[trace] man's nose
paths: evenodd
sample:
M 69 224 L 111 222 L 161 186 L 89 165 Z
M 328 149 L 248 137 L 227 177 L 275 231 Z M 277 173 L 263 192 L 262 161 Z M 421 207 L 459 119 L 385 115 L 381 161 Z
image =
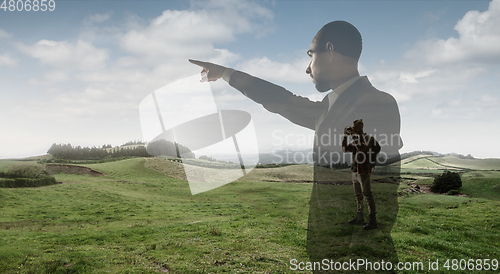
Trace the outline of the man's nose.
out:
M 311 64 L 311 62 L 306 69 L 306 74 L 311 74 L 311 66 L 310 68 Z

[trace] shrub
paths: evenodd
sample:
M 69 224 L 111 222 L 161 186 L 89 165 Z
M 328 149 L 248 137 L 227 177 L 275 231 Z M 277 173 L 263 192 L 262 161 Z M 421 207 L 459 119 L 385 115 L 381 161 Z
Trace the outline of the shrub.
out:
M 0 187 L 6 188 L 25 187 L 35 187 L 52 185 L 57 183 L 54 177 L 49 175 L 47 171 L 41 166 L 35 165 L 19 165 L 11 167 L 7 172 L 0 172 Z
M 54 177 L 46 175 L 44 175 L 44 176 L 36 178 L 0 178 L 0 187 L 5 188 L 27 187 L 36 187 L 52 185 L 57 183 Z
M 431 187 L 431 191 L 437 193 L 446 193 L 451 190 L 454 189 L 458 189 L 462 187 L 462 183 L 461 178 L 459 174 L 455 172 L 446 171 L 441 175 L 440 175 L 435 178 Z
M 24 165 L 17 165 L 13 166 L 7 170 L 8 171 L 2 174 L 1 173 L 1 177 L 8 178 L 37 178 L 42 177 L 48 175 L 48 173 L 42 166 L 36 165 L 30 165 L 26 164 Z
M 15 181 L 14 179 L 2 178 L 0 178 L 0 187 L 3 188 L 12 188 L 16 186 Z
M 449 195 L 456 195 L 461 193 L 457 190 L 455 189 L 454 189 L 451 190 L 446 193 Z

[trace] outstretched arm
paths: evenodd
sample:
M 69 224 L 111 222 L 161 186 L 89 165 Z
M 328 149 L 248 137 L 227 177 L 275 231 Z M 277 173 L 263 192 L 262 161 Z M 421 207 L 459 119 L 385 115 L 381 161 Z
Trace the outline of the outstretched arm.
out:
M 308 98 L 295 95 L 282 87 L 271 83 L 243 72 L 238 71 L 212 63 L 194 60 L 188 61 L 201 67 L 202 81 L 215 81 L 222 78 L 235 88 L 254 101 L 263 105 L 268 110 L 274 113 L 278 113 L 292 122 L 310 129 L 315 130 L 315 124 L 317 119 L 326 108 L 328 101 L 318 102 L 310 101 Z

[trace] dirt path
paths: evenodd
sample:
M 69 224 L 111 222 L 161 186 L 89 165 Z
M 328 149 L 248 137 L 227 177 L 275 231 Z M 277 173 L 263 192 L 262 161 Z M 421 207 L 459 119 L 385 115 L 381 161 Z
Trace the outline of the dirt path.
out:
M 47 164 L 46 167 L 47 171 L 52 175 L 58 173 L 74 174 L 81 175 L 90 175 L 95 177 L 102 176 L 106 176 L 106 174 L 97 171 L 87 167 L 79 166 L 75 165 L 55 164 Z

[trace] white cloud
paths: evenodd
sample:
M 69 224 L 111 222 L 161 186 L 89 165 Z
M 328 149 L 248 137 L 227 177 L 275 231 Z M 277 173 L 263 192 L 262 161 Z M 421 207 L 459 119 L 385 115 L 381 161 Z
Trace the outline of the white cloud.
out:
M 187 58 L 195 58 L 227 65 L 241 58 L 238 54 L 227 49 L 224 45 L 233 42 L 242 34 L 260 36 L 272 31 L 273 12 L 257 3 L 242 1 L 193 1 L 190 10 L 167 10 L 150 20 L 131 15 L 121 22 L 108 13 L 89 15 L 81 24 L 80 32 L 75 34 L 78 40 L 55 41 L 47 38 L 34 43 L 20 43 L 14 44 L 19 51 L 50 67 L 28 82 L 42 87 L 28 85 L 32 90 L 28 100 L 23 101 L 21 108 L 13 110 L 16 114 L 16 121 L 50 121 L 56 128 L 65 128 L 64 136 L 51 135 L 54 141 L 73 142 L 76 136 L 82 136 L 76 144 L 85 145 L 81 140 L 88 142 L 105 138 L 107 143 L 117 138 L 124 142 L 136 138 L 140 138 L 140 125 L 138 119 L 138 105 L 144 97 L 160 87 L 187 76 L 199 74 L 200 68 L 189 63 Z M 245 98 L 231 95 L 223 98 L 228 105 L 235 102 L 244 102 Z M 88 136 L 89 128 L 99 128 L 100 136 Z M 104 48 L 96 45 L 105 45 L 110 48 Z
M 250 33 L 261 35 L 273 29 L 270 24 L 273 17 L 272 12 L 257 4 L 244 1 L 193 1 L 190 10 L 166 10 L 159 16 L 153 19 L 145 26 L 132 17 L 130 27 L 120 39 L 120 45 L 123 50 L 134 55 L 151 59 L 156 62 L 161 61 L 192 58 L 210 58 L 219 55 L 226 61 L 233 60 L 230 51 L 218 49 L 216 45 L 234 41 L 237 34 Z
M 483 12 L 475 11 L 470 11 L 465 14 L 462 19 L 458 21 L 454 28 L 459 34 L 458 38 L 452 37 L 445 39 L 434 39 L 418 42 L 412 50 L 408 51 L 405 55 L 406 58 L 413 60 L 423 59 L 427 65 L 438 66 L 445 66 L 449 64 L 453 64 L 467 62 L 478 63 L 500 63 L 500 27 L 500 0 L 494 0 L 490 2 L 488 10 Z
M 308 57 L 293 60 L 290 62 L 279 62 L 271 60 L 265 57 L 248 60 L 242 63 L 238 66 L 241 70 L 258 77 L 272 81 L 294 83 L 307 83 L 311 82 L 311 78 L 305 72 L 306 69 L 310 60 Z
M 68 81 L 69 79 L 67 72 L 61 71 L 50 71 L 52 72 L 45 73 L 44 76 L 45 79 L 51 82 L 59 82 Z
M 221 64 L 230 64 L 239 59 L 239 55 L 216 45 L 235 40 L 237 35 L 243 33 L 252 33 L 258 36 L 271 28 L 272 12 L 257 4 L 244 1 L 193 1 L 190 10 L 165 10 L 158 16 L 148 21 L 131 14 L 118 28 L 107 22 L 105 26 L 92 25 L 88 24 L 81 30 L 85 37 L 91 40 L 106 36 L 115 38 L 120 48 L 114 51 L 118 57 L 110 62 L 106 69 L 81 70 L 75 73 L 75 79 L 87 84 L 82 94 L 89 100 L 98 100 L 96 96 L 90 96 L 90 90 L 93 95 L 102 92 L 112 96 L 118 102 L 138 102 L 149 93 L 164 85 L 185 77 L 199 73 L 200 68 L 189 63 L 188 58 L 199 59 Z M 83 23 L 109 20 L 110 14 L 96 14 L 87 18 Z M 58 61 L 47 57 L 42 61 L 54 63 Z M 75 100 L 79 100 L 79 96 L 74 96 Z M 113 88 L 108 88 L 111 83 Z
M 75 43 L 71 43 L 66 41 L 53 41 L 43 39 L 32 45 L 18 44 L 18 49 L 28 55 L 39 60 L 43 63 L 59 69 L 67 69 L 90 70 L 104 68 L 106 61 L 108 58 L 108 50 L 96 48 L 90 43 L 80 40 Z
M 433 69 L 429 69 L 429 70 L 420 71 L 415 73 L 401 72 L 400 71 L 400 76 L 399 80 L 409 83 L 418 83 L 418 80 L 416 79 L 428 76 L 437 71 Z
M 130 27 L 129 23 L 133 20 L 131 15 L 128 21 L 124 22 L 117 22 L 116 18 L 112 17 L 113 12 L 111 11 L 106 13 L 99 13 L 93 14 L 88 16 L 83 20 L 81 28 L 78 34 L 79 39 L 90 42 L 98 41 L 101 42 L 105 41 L 110 43 L 115 44 L 117 39 Z M 132 17 L 137 19 L 139 17 Z
M 129 94 L 129 100 L 135 100 L 166 84 L 193 74 L 199 73 L 200 69 L 187 61 L 188 58 L 204 60 L 224 65 L 228 65 L 239 59 L 239 55 L 217 45 L 235 41 L 237 34 L 250 33 L 258 35 L 270 30 L 273 16 L 272 12 L 257 4 L 244 1 L 193 1 L 189 10 L 165 10 L 158 16 L 148 21 L 134 15 L 129 15 L 124 22 L 118 23 L 108 22 L 104 25 L 92 24 L 87 22 L 106 21 L 111 14 L 98 14 L 90 16 L 86 19 L 80 37 L 90 40 L 108 39 L 113 36 L 113 42 L 118 44 L 119 49 L 113 50 L 118 57 L 107 66 L 105 70 L 87 70 L 76 73 L 76 79 L 89 84 L 95 89 L 103 88 L 107 83 L 112 83 L 123 88 L 120 94 Z
M 28 80 L 29 83 L 35 85 L 53 85 L 59 82 L 65 82 L 70 80 L 69 73 L 65 71 L 55 70 L 47 72 L 41 75 L 41 77 L 36 78 L 32 78 Z
M 469 11 L 457 22 L 454 28 L 458 33 L 459 37 L 451 37 L 443 39 L 437 38 L 417 42 L 401 58 L 391 64 L 383 63 L 366 68 L 371 80 L 377 87 L 390 93 L 400 102 L 410 102 L 410 100 L 418 100 L 423 101 L 430 100 L 447 101 L 460 92 L 470 91 L 471 83 L 484 76 L 488 75 L 499 68 L 494 66 L 500 63 L 500 30 L 500 0 L 493 0 L 486 11 L 482 12 L 476 11 Z
M 441 115 L 442 114 L 442 110 L 440 109 L 433 109 L 432 112 L 432 116 L 436 117 Z
M 14 67 L 18 67 L 18 61 L 15 59 L 11 57 L 7 54 L 3 54 L 5 55 L 0 55 L 0 66 L 4 66 L 13 68 Z
M 450 102 L 450 106 L 457 107 L 462 105 L 462 101 L 460 100 L 453 100 Z
M 255 33 L 259 37 L 267 34 L 273 31 L 272 22 L 274 15 L 272 11 L 260 5 L 256 2 L 252 1 L 228 0 L 217 0 L 203 1 L 199 0 L 191 2 L 191 9 L 196 10 L 206 10 L 215 17 L 214 19 L 224 21 L 224 23 L 231 25 L 235 33 Z
M 210 58 L 210 61 L 219 64 L 227 64 L 234 61 L 238 60 L 240 58 L 239 54 L 234 53 L 226 49 L 216 49 L 218 48 L 214 49 L 215 53 L 213 57 Z
M 486 95 L 482 95 L 480 100 L 483 106 L 493 106 L 497 107 L 500 106 L 500 99 L 495 97 L 493 97 L 489 94 L 484 94 Z
M 12 34 L 9 33 L 3 29 L 0 29 L 0 39 L 7 39 L 13 36 L 12 35 Z
M 371 82 L 378 88 L 391 94 L 400 102 L 410 102 L 410 100 L 415 100 L 419 101 L 426 100 L 436 100 L 440 99 L 447 100 L 456 96 L 459 92 L 466 91 L 470 88 L 469 84 L 479 77 L 488 74 L 488 69 L 481 67 L 458 64 L 436 68 L 420 68 L 418 63 L 402 61 L 398 63 L 385 66 L 374 66 L 367 69 L 367 74 Z
M 326 95 L 327 94 L 321 93 L 315 93 L 305 96 L 307 97 L 312 101 L 322 101 Z
M 490 121 L 484 117 L 500 117 L 500 99 L 498 91 L 500 63 L 500 0 L 493 0 L 486 11 L 469 11 L 453 26 L 459 36 L 453 37 L 435 38 L 417 42 L 401 57 L 391 62 L 383 62 L 362 67 L 376 88 L 388 92 L 396 98 L 400 106 L 401 116 L 402 134 L 405 144 L 403 151 L 418 150 L 455 151 L 457 142 L 461 144 L 461 153 L 474 153 L 474 145 L 470 136 L 477 132 L 474 128 L 485 128 Z M 454 142 L 449 143 L 449 136 L 454 136 Z M 427 132 L 434 132 L 429 139 Z M 498 157 L 495 153 L 487 155 Z M 441 134 L 435 132 L 446 132 Z
M 443 15 L 444 15 L 445 11 L 446 10 L 442 9 L 440 10 L 432 10 L 424 13 L 421 21 L 428 23 L 431 23 L 440 20 Z
M 95 23 L 101 23 L 109 20 L 110 18 L 111 20 L 111 12 L 107 12 L 109 13 L 100 13 L 94 14 L 89 16 L 84 19 L 84 24 L 90 24 L 88 25 Z

